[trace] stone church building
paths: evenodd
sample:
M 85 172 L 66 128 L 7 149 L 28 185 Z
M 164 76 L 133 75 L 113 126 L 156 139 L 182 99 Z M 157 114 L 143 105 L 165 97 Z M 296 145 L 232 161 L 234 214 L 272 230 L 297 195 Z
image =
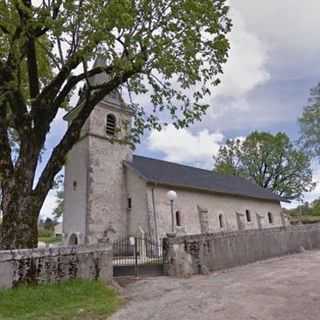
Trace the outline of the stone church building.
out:
M 269 191 L 259 187 L 243 178 L 218 175 L 209 171 L 179 164 L 148 158 L 134 154 L 127 144 L 112 143 L 112 139 L 120 139 L 124 137 L 130 125 L 133 114 L 123 101 L 118 92 L 106 97 L 94 109 L 82 130 L 81 138 L 68 155 L 65 170 L 65 207 L 63 225 L 65 242 L 71 244 L 94 243 L 104 238 L 114 239 L 139 232 L 151 234 L 156 240 L 162 237 L 172 229 L 172 211 L 175 232 L 193 234 L 276 227 L 286 224 L 280 203 L 283 199 Z M 70 123 L 82 104 L 66 115 L 65 119 Z M 168 199 L 167 192 L 173 189 L 178 196 L 173 203 Z M 94 79 L 96 84 L 103 79 Z

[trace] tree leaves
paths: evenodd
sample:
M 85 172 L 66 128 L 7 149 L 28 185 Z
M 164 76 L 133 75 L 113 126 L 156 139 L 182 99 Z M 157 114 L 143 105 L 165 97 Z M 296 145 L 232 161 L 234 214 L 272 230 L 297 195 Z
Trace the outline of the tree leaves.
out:
M 301 141 L 305 150 L 311 154 L 309 155 L 320 157 L 320 82 L 315 88 L 311 89 L 311 92 L 309 100 L 309 104 L 304 109 L 302 116 L 299 120 L 301 131 Z
M 287 199 L 294 199 L 302 197 L 303 192 L 311 191 L 313 188 L 311 164 L 310 158 L 292 144 L 288 136 L 284 133 L 278 133 L 274 135 L 266 132 L 258 132 L 256 131 L 247 136 L 244 141 L 236 140 L 231 140 L 227 141 L 226 145 L 220 148 L 216 161 L 215 172 L 228 175 L 235 175 L 247 178 L 254 182 L 261 187 L 266 188 Z
M 116 89 L 125 91 L 131 99 L 129 107 L 134 111 L 134 126 L 126 138 L 126 143 L 136 144 L 146 129 L 160 129 L 171 121 L 178 129 L 200 119 L 208 107 L 204 99 L 220 81 L 219 77 L 228 55 L 229 45 L 227 35 L 231 28 L 226 0 L 56 0 L 31 1 L 0 0 L 0 114 L 4 114 L 0 123 L 0 173 L 6 172 L 0 183 L 3 198 L 9 199 L 11 194 L 22 195 L 26 203 L 19 209 L 20 203 L 8 200 L 3 211 L 22 217 L 21 221 L 35 221 L 45 197 L 53 184 L 54 178 L 64 164 L 67 155 L 80 136 L 81 129 L 97 103 Z M 54 148 L 41 173 L 35 178 L 40 156 L 50 132 L 51 126 L 61 107 L 68 110 L 74 106 L 70 102 L 73 92 L 83 86 L 79 110 L 58 144 Z M 9 248 L 15 245 L 16 234 L 10 229 L 12 219 L 4 214 L 4 224 L 7 229 L 5 246 Z M 90 85 L 90 78 L 93 74 L 106 79 L 96 87 Z M 10 144 L 9 132 L 16 133 L 16 156 Z M 106 65 L 95 68 L 92 63 L 99 56 L 103 56 Z M 36 235 L 25 242 L 29 245 L 35 243 Z M 139 104 L 144 93 L 146 104 Z

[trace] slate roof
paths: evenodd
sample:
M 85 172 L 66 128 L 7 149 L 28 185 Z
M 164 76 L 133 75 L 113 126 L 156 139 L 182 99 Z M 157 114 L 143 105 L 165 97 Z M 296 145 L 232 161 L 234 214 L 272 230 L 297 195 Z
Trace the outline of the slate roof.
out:
M 133 169 L 148 182 L 162 185 L 180 187 L 223 194 L 275 201 L 286 201 L 285 199 L 278 196 L 268 190 L 258 186 L 255 184 L 241 177 L 229 176 L 215 174 L 211 171 L 160 160 L 134 155 L 132 162 L 126 162 L 127 165 Z

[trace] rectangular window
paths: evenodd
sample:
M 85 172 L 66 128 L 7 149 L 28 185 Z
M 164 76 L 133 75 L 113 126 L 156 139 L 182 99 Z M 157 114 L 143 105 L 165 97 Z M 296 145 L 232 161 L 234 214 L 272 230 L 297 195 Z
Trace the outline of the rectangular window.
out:
M 132 209 L 132 198 L 128 198 L 128 209 Z
M 246 218 L 247 222 L 251 222 L 251 214 L 249 210 L 246 210 Z

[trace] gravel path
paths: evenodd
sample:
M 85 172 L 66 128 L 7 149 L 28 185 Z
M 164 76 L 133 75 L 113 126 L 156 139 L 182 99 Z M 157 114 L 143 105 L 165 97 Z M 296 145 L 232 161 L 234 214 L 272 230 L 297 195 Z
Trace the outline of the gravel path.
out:
M 161 277 L 146 279 L 129 284 L 125 290 L 128 300 L 127 304 L 110 319 L 115 320 L 230 320 L 320 320 L 320 251 L 310 251 L 300 254 L 273 259 L 233 269 L 223 272 L 213 273 L 208 276 L 195 276 L 189 279 L 180 279 Z

